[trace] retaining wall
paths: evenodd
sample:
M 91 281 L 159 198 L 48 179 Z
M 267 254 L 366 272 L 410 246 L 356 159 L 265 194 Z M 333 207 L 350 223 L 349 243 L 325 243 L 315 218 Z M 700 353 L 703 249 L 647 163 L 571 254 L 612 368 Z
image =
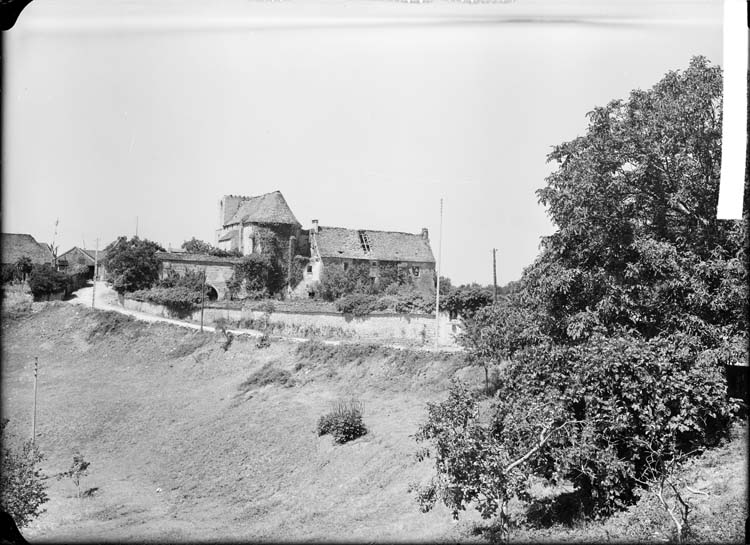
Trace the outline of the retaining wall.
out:
M 269 327 L 272 334 L 299 337 L 352 340 L 369 342 L 376 341 L 407 341 L 411 344 L 427 344 L 434 343 L 435 331 L 435 319 L 434 315 L 414 314 L 376 313 L 362 317 L 358 317 L 328 312 L 300 312 L 276 311 L 269 316 Z M 219 317 L 227 320 L 231 327 L 245 327 L 257 329 L 262 325 L 265 315 L 261 311 L 245 309 L 217 308 L 204 308 L 204 324 L 213 325 Z M 177 317 L 164 306 L 125 298 L 122 303 L 125 308 L 168 318 L 178 318 L 196 323 L 200 322 L 200 309 L 187 316 Z M 460 332 L 460 321 L 450 320 L 448 313 L 440 313 L 439 326 L 440 338 L 438 343 L 442 346 L 457 346 L 456 337 Z

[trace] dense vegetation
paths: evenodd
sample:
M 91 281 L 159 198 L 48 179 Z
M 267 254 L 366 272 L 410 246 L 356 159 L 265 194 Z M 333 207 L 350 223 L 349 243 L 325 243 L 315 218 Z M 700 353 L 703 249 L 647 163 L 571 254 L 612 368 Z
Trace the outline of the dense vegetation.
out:
M 195 271 L 188 271 L 182 276 L 170 270 L 155 286 L 147 289 L 137 290 L 131 293 L 130 297 L 138 301 L 143 301 L 163 305 L 174 315 L 178 317 L 185 317 L 198 307 L 202 300 L 207 297 L 208 285 L 204 283 L 203 274 Z
M 240 250 L 232 250 L 228 251 L 214 246 L 206 242 L 193 237 L 189 240 L 184 242 L 180 247 L 189 253 L 209 255 L 219 257 L 240 257 L 241 255 Z
M 454 384 L 447 401 L 432 405 L 417 438 L 429 444 L 420 456 L 434 456 L 437 474 L 429 485 L 417 488 L 418 498 L 425 509 L 442 500 L 455 514 L 472 504 L 486 517 L 496 516 L 507 531 L 509 500 L 514 497 L 530 504 L 529 478 L 552 485 L 566 483 L 574 486 L 582 513 L 604 516 L 635 501 L 635 489 L 674 465 L 672 461 L 713 444 L 726 433 L 736 404 L 727 397 L 722 365 L 745 360 L 747 341 L 747 273 L 746 222 L 716 220 L 721 144 L 721 70 L 696 57 L 685 71 L 669 73 L 650 90 L 634 90 L 627 100 L 615 100 L 590 112 L 587 134 L 555 147 L 548 159 L 558 165 L 538 194 L 558 229 L 543 241 L 541 253 L 502 305 L 481 307 L 468 319 L 463 341 L 473 359 L 490 366 L 507 361 L 499 370 L 496 397 L 484 404 L 462 384 Z
M 0 424 L 0 443 L 2 450 L 0 457 L 0 508 L 5 512 L 11 515 L 18 527 L 26 526 L 43 512 L 42 506 L 48 499 L 45 480 L 46 476 L 42 472 L 39 465 L 43 461 L 43 456 L 31 441 L 25 441 L 19 450 L 10 447 L 10 439 L 6 431 L 8 420 L 4 418 Z
M 108 278 L 112 283 L 114 289 L 119 293 L 131 292 L 149 288 L 158 280 L 159 264 L 155 256 L 156 251 L 165 251 L 162 247 L 156 243 L 145 239 L 141 239 L 136 236 L 128 240 L 125 236 L 121 236 L 107 247 L 105 257 L 102 261 L 106 269 Z
M 340 401 L 334 406 L 332 410 L 319 418 L 317 426 L 317 431 L 319 436 L 330 434 L 336 443 L 341 444 L 351 441 L 366 434 L 367 430 L 363 420 L 363 416 L 364 408 L 363 403 L 354 399 L 346 401 Z

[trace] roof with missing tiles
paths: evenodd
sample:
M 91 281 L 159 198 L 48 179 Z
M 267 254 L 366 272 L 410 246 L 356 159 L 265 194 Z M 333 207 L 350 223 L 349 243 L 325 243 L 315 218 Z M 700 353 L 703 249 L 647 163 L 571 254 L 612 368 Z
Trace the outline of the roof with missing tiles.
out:
M 318 232 L 315 236 L 315 242 L 319 256 L 323 258 L 339 258 L 390 261 L 431 263 L 435 262 L 428 239 L 424 235 L 399 232 L 349 229 L 334 227 L 319 227 Z

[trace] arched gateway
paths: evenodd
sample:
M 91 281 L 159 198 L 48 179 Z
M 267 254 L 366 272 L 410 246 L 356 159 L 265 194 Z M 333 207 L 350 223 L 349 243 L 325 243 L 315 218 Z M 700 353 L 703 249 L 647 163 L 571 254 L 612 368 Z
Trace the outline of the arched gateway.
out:
M 233 257 L 220 257 L 203 254 L 194 254 L 182 252 L 156 252 L 156 257 L 160 263 L 160 270 L 159 275 L 160 279 L 165 278 L 171 270 L 183 277 L 187 271 L 205 273 L 206 283 L 210 286 L 207 295 L 207 300 L 224 300 L 228 298 L 227 284 L 233 276 L 235 264 L 240 263 L 243 258 Z

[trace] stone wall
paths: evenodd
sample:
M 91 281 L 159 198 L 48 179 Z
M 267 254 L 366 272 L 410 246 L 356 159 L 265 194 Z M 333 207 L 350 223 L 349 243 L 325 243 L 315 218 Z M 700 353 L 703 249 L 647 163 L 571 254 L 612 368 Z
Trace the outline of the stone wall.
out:
M 296 337 L 353 340 L 367 342 L 385 341 L 390 342 L 406 341 L 410 344 L 427 345 L 434 343 L 435 331 L 435 317 L 430 315 L 378 313 L 362 317 L 356 317 L 328 312 L 295 312 L 277 311 L 270 315 L 269 324 L 272 334 Z M 204 325 L 213 325 L 219 317 L 227 320 L 233 326 L 257 328 L 264 318 L 264 313 L 256 310 L 221 308 L 204 308 Z M 460 321 L 450 320 L 447 313 L 440 313 L 440 345 L 450 347 L 457 346 L 456 336 L 460 331 Z M 174 317 L 164 306 L 124 299 L 124 308 L 170 318 Z M 201 310 L 196 310 L 187 320 L 199 324 Z
M 224 264 L 212 263 L 214 264 L 203 264 L 195 262 L 181 261 L 162 261 L 162 262 L 160 278 L 164 278 L 170 270 L 174 271 L 181 276 L 185 275 L 186 271 L 190 271 L 202 273 L 205 268 L 206 274 L 206 283 L 215 289 L 219 300 L 227 299 L 227 282 L 232 278 L 234 271 L 234 265 L 230 263 Z

